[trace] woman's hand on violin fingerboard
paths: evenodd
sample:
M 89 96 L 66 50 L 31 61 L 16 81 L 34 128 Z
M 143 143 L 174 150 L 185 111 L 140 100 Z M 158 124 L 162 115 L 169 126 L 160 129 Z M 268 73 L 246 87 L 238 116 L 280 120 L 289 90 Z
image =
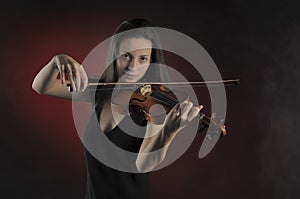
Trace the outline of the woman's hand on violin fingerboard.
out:
M 54 58 L 55 63 L 60 73 L 60 76 L 61 82 L 64 86 L 68 85 L 66 83 L 66 74 L 70 82 L 71 90 L 74 91 L 83 91 L 87 88 L 88 84 L 88 77 L 84 67 L 71 57 L 69 55 L 63 54 L 59 54 L 61 55 L 56 55 Z
M 181 130 L 183 128 L 190 122 L 198 115 L 200 111 L 203 107 L 202 105 L 198 106 L 194 106 L 193 103 L 188 100 L 186 100 L 180 104 L 179 103 L 171 109 L 171 110 L 166 117 L 164 125 L 165 130 L 167 133 L 171 133 L 171 134 L 176 131 L 177 132 Z

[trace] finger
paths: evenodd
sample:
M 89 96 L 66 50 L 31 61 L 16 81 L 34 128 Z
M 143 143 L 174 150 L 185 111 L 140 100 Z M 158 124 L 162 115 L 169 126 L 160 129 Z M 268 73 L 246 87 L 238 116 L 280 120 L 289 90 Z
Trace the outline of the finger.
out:
M 177 104 L 171 109 L 166 117 L 166 121 L 173 121 L 177 119 L 175 118 L 180 118 L 180 105 L 179 103 Z
M 61 80 L 61 84 L 64 86 L 66 86 L 65 73 L 65 65 L 63 65 L 65 64 L 61 65 L 61 69 L 60 73 L 61 77 L 60 75 Z
M 203 105 L 199 105 L 198 107 L 201 111 L 202 110 L 204 106 Z
M 71 59 L 71 57 L 69 57 L 68 60 L 70 66 L 72 70 L 73 78 L 74 84 L 75 82 L 75 87 L 76 87 L 75 91 L 80 91 L 81 79 L 79 71 L 79 66 L 78 66 L 79 64 Z
M 82 81 L 82 88 L 81 88 L 83 92 L 87 87 L 88 85 L 88 77 L 86 72 L 83 66 L 81 64 L 80 66 L 80 70 L 79 70 L 81 75 Z
M 190 111 L 193 106 L 193 103 L 191 102 L 187 102 L 187 104 L 183 107 L 181 115 L 184 120 L 188 118 L 187 117 Z
M 180 114 L 180 104 L 179 103 L 177 104 L 173 107 L 171 111 L 173 115 L 177 116 L 177 118 Z
M 71 85 L 71 90 L 76 91 L 75 81 L 74 80 L 74 76 L 72 71 L 71 66 L 72 65 L 68 64 L 67 63 L 68 75 Z
M 71 90 L 72 91 L 76 91 L 76 87 L 73 75 L 74 74 L 70 73 L 69 74 L 68 76 L 70 81 L 71 87 L 70 91 Z
M 80 91 L 81 79 L 80 75 L 79 70 L 76 70 L 75 72 L 75 76 L 76 90 L 79 91 Z
M 60 61 L 58 56 L 55 56 L 55 62 L 58 69 L 60 73 L 60 76 L 61 84 L 64 84 L 63 76 L 64 72 L 64 65 L 61 65 Z
M 192 107 L 187 117 L 189 118 L 187 118 L 190 123 L 199 113 L 201 109 L 201 107 L 199 106 L 197 107 Z
M 55 56 L 55 61 L 58 69 L 60 73 L 60 80 L 62 85 L 65 86 L 65 65 L 63 64 L 61 64 L 59 56 Z
M 181 120 L 180 113 L 180 105 L 178 102 L 170 111 L 165 119 L 165 121 L 164 125 L 166 129 L 171 128 L 175 128 L 179 125 Z
M 180 109 L 182 113 L 188 104 L 190 102 L 187 100 L 183 101 L 180 105 Z

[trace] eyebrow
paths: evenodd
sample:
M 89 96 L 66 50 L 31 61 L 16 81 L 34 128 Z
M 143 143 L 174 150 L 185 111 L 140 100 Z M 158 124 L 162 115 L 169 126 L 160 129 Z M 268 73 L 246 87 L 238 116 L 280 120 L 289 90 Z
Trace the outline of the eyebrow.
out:
M 122 49 L 121 54 L 128 54 L 132 55 L 130 52 L 124 51 Z M 152 55 L 139 55 L 140 57 L 143 56 L 149 56 L 150 57 Z

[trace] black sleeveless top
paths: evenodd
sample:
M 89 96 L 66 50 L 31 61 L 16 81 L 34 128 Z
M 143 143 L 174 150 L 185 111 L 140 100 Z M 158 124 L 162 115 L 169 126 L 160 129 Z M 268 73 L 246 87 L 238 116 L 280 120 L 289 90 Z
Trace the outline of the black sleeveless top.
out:
M 99 161 L 84 147 L 84 151 L 87 168 L 87 180 L 86 195 L 85 199 L 149 199 L 150 197 L 148 182 L 148 173 L 130 173 L 117 170 L 109 167 Z M 127 151 L 138 153 L 143 140 L 142 138 L 134 137 L 124 132 L 117 126 L 109 132 L 105 134 L 109 140 L 117 146 Z M 121 123 L 127 118 L 125 117 Z

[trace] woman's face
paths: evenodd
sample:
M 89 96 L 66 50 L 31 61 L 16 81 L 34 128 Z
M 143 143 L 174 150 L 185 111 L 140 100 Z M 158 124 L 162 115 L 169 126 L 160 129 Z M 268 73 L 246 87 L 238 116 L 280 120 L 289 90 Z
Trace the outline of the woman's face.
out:
M 116 62 L 117 68 L 116 66 L 117 72 L 118 77 L 120 81 L 121 82 L 136 82 L 144 76 L 150 64 L 151 59 L 152 43 L 150 40 L 142 38 L 127 38 L 129 39 L 124 39 L 120 44 L 120 46 Z

